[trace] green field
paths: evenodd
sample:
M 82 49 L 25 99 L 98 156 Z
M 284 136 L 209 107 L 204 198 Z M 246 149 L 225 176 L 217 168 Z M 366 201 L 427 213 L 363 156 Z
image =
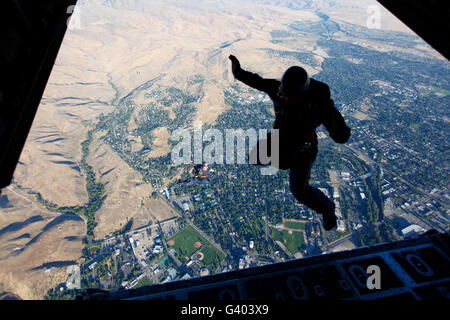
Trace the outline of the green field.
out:
M 166 255 L 165 254 L 162 258 L 157 261 L 158 266 L 162 269 L 163 269 L 168 266 L 169 262 L 169 257 Z
M 305 223 L 302 222 L 286 221 L 285 220 L 284 224 L 286 228 L 294 229 L 298 229 L 305 230 Z
M 186 227 L 177 233 L 171 238 L 167 241 L 170 242 L 172 239 L 175 243 L 169 247 L 176 250 L 178 258 L 181 262 L 185 263 L 191 258 L 192 254 L 198 250 L 203 253 L 204 257 L 200 264 L 202 264 L 211 271 L 214 272 L 224 258 L 224 255 L 210 244 L 203 236 L 198 233 L 195 229 L 190 226 L 186 226 Z M 201 248 L 195 248 L 194 243 L 199 242 L 202 244 Z M 187 261 L 185 257 L 189 257 Z
M 152 285 L 152 284 L 148 278 L 147 277 L 143 277 L 136 285 L 134 288 L 135 289 L 145 286 L 147 286 Z
M 204 246 L 200 252 L 204 254 L 204 258 L 201 262 L 204 266 L 213 271 L 219 266 L 221 262 L 224 258 L 224 255 L 219 251 L 215 248 L 211 246 Z
M 301 247 L 304 243 L 303 232 L 298 231 L 294 231 L 289 234 L 289 231 L 284 230 L 280 232 L 279 230 L 273 229 L 272 233 L 272 237 L 274 240 L 282 242 L 289 252 L 293 254 L 300 251 Z
M 190 258 L 193 253 L 199 249 L 194 247 L 194 243 L 199 242 L 203 245 L 209 245 L 208 241 L 201 236 L 195 229 L 190 226 L 186 226 L 186 227 L 177 233 L 171 238 L 170 238 L 168 242 L 172 240 L 174 241 L 174 245 L 169 247 L 175 249 L 179 258 L 183 262 L 187 262 L 184 257 Z
M 446 96 L 450 95 L 450 91 L 444 88 L 442 88 L 431 86 L 433 87 L 424 88 L 420 88 L 419 91 L 420 94 L 426 95 L 434 93 L 442 94 Z

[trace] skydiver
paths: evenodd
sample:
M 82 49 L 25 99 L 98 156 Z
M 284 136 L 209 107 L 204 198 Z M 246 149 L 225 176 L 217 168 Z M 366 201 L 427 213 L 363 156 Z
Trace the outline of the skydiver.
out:
M 191 178 L 186 180 L 181 180 L 181 178 L 178 182 L 184 184 L 188 186 L 193 185 L 199 183 L 203 184 L 207 184 L 207 179 L 209 175 L 210 172 L 215 172 L 215 170 L 209 167 L 208 163 L 204 162 L 202 164 L 192 165 L 189 170 L 189 174 L 193 174 Z
M 279 169 L 290 169 L 290 190 L 297 200 L 323 216 L 323 228 L 328 231 L 336 227 L 335 204 L 317 188 L 311 187 L 309 183 L 311 168 L 316 158 L 318 150 L 318 142 L 315 130 L 319 125 L 323 124 L 334 141 L 342 144 L 347 142 L 350 136 L 350 130 L 339 111 L 335 108 L 334 103 L 330 96 L 329 86 L 324 83 L 311 78 L 303 68 L 298 66 L 293 66 L 287 69 L 282 76 L 281 81 L 274 79 L 265 79 L 254 73 L 249 72 L 242 69 L 238 60 L 235 56 L 229 55 L 232 65 L 232 72 L 235 78 L 247 85 L 268 94 L 274 104 L 275 116 L 273 128 L 279 130 Z M 258 152 L 260 145 L 264 146 L 260 140 L 252 152 Z M 267 141 L 267 150 L 270 150 L 270 132 Z

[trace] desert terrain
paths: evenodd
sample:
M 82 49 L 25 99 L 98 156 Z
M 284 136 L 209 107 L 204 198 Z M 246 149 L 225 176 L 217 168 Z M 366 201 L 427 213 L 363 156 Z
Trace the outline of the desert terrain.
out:
M 1 197 L 0 222 L 0 291 L 12 292 L 22 299 L 42 299 L 48 290 L 67 279 L 66 268 L 71 265 L 78 264 L 82 253 L 82 240 L 86 232 L 86 225 L 82 218 L 72 215 L 63 215 L 49 211 L 43 206 L 36 202 L 34 195 L 27 194 L 29 190 L 12 187 L 7 187 Z

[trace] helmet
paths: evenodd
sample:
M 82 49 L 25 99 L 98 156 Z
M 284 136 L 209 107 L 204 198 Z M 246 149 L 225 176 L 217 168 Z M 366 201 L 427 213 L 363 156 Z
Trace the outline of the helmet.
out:
M 308 90 L 310 83 L 310 79 L 305 69 L 301 67 L 297 66 L 292 66 L 285 71 L 281 79 L 281 83 L 280 87 L 282 95 L 290 96 L 294 96 L 305 92 Z

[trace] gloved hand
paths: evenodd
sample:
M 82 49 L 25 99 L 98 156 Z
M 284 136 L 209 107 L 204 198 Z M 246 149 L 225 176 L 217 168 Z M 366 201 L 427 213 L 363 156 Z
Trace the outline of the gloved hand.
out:
M 240 62 L 238 60 L 234 55 L 230 55 L 229 58 L 231 60 L 232 64 L 232 72 L 234 76 L 236 76 L 236 72 L 241 69 L 240 64 Z
M 342 127 L 344 128 L 340 128 L 340 130 L 331 131 L 330 134 L 330 135 L 334 141 L 338 143 L 343 144 L 347 142 L 349 138 L 351 133 L 351 129 L 347 126 Z

